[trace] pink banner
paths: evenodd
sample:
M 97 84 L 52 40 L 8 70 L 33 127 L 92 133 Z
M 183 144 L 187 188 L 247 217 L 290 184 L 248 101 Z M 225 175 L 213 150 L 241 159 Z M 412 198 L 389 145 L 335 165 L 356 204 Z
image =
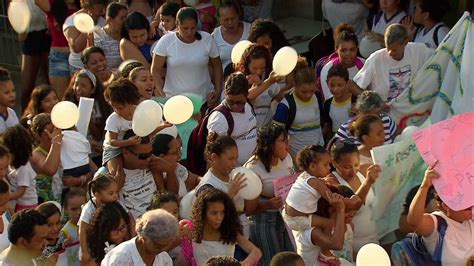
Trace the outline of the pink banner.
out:
M 413 138 L 422 157 L 428 165 L 432 165 L 438 161 L 435 168 L 440 174 L 440 178 L 433 179 L 433 183 L 440 197 L 447 206 L 456 211 L 465 209 L 474 206 L 474 112 L 468 112 L 450 118 L 434 124 L 413 134 Z
M 299 173 L 287 176 L 280 177 L 275 179 L 274 182 L 274 190 L 275 196 L 277 196 L 281 197 L 282 201 L 285 201 L 291 187 L 296 180 L 296 179 L 299 175 Z

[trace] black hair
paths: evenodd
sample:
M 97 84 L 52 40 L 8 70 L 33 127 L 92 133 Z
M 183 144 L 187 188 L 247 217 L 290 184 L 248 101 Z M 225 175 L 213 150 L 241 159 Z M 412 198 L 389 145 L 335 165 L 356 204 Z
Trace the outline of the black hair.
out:
M 121 3 L 117 2 L 112 2 L 108 4 L 106 11 L 106 16 L 111 18 L 115 18 L 121 10 L 128 10 L 127 6 Z
M 203 266 L 239 266 L 241 265 L 239 261 L 236 259 L 232 257 L 228 256 L 212 256 L 206 260 Z
M 346 81 L 348 81 L 349 77 L 349 74 L 347 69 L 341 64 L 336 64 L 332 65 L 328 72 L 327 77 L 328 82 L 330 78 L 333 77 L 338 77 L 342 78 Z
M 109 241 L 110 234 L 113 230 L 119 229 L 121 219 L 123 219 L 125 223 L 127 232 L 129 233 L 130 223 L 129 215 L 127 213 L 119 202 L 114 202 L 110 203 L 107 203 L 97 208 L 88 231 L 87 230 L 88 247 L 90 251 L 92 257 L 96 263 L 100 263 L 103 259 L 105 255 L 105 242 Z
M 227 95 L 243 95 L 247 97 L 248 93 L 249 85 L 248 81 L 246 77 L 243 73 L 239 72 L 235 73 L 230 74 L 225 83 L 225 88 L 224 88 L 226 96 Z
M 85 65 L 88 63 L 90 55 L 95 54 L 93 53 L 98 53 L 105 57 L 105 54 L 102 48 L 96 46 L 92 46 L 92 47 L 85 48 L 81 54 L 81 60 L 84 65 Z M 98 83 L 98 80 L 97 81 Z
M 147 33 L 148 33 L 150 29 L 150 25 L 148 20 L 144 15 L 140 13 L 135 11 L 136 12 L 129 13 L 126 18 L 123 24 L 121 31 L 121 37 L 130 40 L 129 34 L 129 30 L 135 30 L 146 29 Z
M 37 206 L 35 209 L 36 210 L 40 213 L 47 219 L 56 214 L 59 214 L 61 218 L 61 210 L 52 202 L 44 202 Z
M 132 129 L 130 129 L 126 131 L 123 137 L 124 140 L 128 139 L 132 137 L 136 136 L 136 135 Z M 146 144 L 150 142 L 150 140 L 146 135 L 145 137 L 141 137 L 140 136 L 141 140 L 140 144 Z
M 405 203 L 403 204 L 403 208 L 402 215 L 408 215 L 410 207 L 411 204 L 416 194 L 419 189 L 420 185 L 418 185 L 410 189 L 410 190 L 407 194 L 407 195 L 405 199 Z M 428 204 L 429 204 L 431 200 L 436 199 L 439 204 L 440 200 L 438 200 L 434 186 L 430 186 L 425 203 L 424 208 L 426 208 Z
M 0 158 L 2 158 L 9 155 L 10 154 L 8 148 L 2 144 L 0 144 Z
M 125 78 L 129 78 L 129 75 L 132 70 L 138 67 L 143 67 L 143 63 L 142 63 L 138 61 L 132 61 L 125 65 L 121 71 L 121 77 Z
M 9 192 L 9 186 L 7 182 L 2 179 L 0 179 L 0 194 L 3 194 Z
M 179 202 L 178 197 L 175 193 L 168 191 L 155 191 L 153 195 L 151 203 L 148 210 L 152 210 L 161 208 L 162 205 L 167 203 L 170 202 L 175 202 L 179 207 Z
M 365 135 L 369 135 L 370 131 L 370 125 L 375 122 L 380 121 L 378 122 L 383 123 L 379 116 L 371 114 L 366 114 L 360 116 L 354 121 L 351 123 L 349 131 L 353 136 L 357 137 L 358 140 L 362 142 L 362 137 Z
M 105 0 L 80 0 L 80 7 L 83 8 L 90 8 L 94 5 L 101 5 L 105 6 L 107 5 L 107 1 Z
M 336 161 L 336 162 L 340 161 L 343 155 L 348 154 L 355 153 L 359 154 L 359 152 L 356 144 L 354 144 L 353 140 L 349 139 L 345 139 L 343 140 L 336 140 L 331 147 L 331 154 L 332 160 Z
M 440 22 L 443 18 L 446 13 L 450 11 L 450 4 L 448 0 L 418 0 L 419 3 L 421 8 L 423 12 L 428 12 L 431 19 L 437 22 Z
M 152 145 L 153 155 L 158 156 L 167 154 L 169 151 L 169 146 L 170 142 L 175 138 L 173 136 L 166 134 L 157 134 L 152 140 Z
M 33 140 L 28 130 L 21 125 L 16 125 L 16 126 L 8 128 L 5 132 L 3 136 L 4 145 L 8 148 L 12 156 L 11 161 L 11 165 L 16 169 L 27 164 L 31 156 L 33 148 Z
M 104 97 L 109 103 L 112 102 L 122 104 L 129 104 L 136 105 L 139 103 L 140 97 L 137 87 L 129 80 L 124 78 L 120 78 L 112 82 L 111 83 L 104 92 Z
M 82 188 L 76 187 L 66 187 L 62 190 L 61 197 L 61 205 L 65 210 L 68 206 L 68 202 L 71 198 L 78 197 L 82 197 L 86 198 L 86 193 Z
M 318 160 L 320 155 L 324 154 L 328 154 L 328 151 L 323 147 L 319 145 L 314 144 L 305 147 L 297 153 L 296 160 L 298 167 L 303 170 L 306 171 L 308 170 L 310 165 L 314 162 Z
M 56 0 L 49 3 L 51 3 L 50 12 L 53 18 L 55 23 L 54 24 L 57 30 L 61 32 L 62 32 L 62 27 L 66 19 L 69 15 L 68 9 L 69 9 L 65 0 Z M 74 0 L 74 5 L 78 10 L 81 6 L 81 4 L 79 0 Z
M 40 113 L 44 112 L 44 110 L 41 110 L 41 102 L 53 91 L 56 95 L 57 97 L 57 93 L 56 91 L 52 86 L 48 85 L 40 85 L 36 87 L 35 87 L 32 92 L 30 98 L 30 100 L 27 107 L 24 112 L 24 115 L 30 114 L 28 115 L 34 116 Z
M 0 67 L 0 82 L 10 81 L 12 80 L 11 77 L 10 72 L 6 69 L 2 67 Z
M 194 8 L 190 7 L 182 7 L 178 12 L 176 16 L 177 20 L 179 24 L 183 23 L 185 19 L 186 20 L 191 19 L 195 21 L 197 26 L 199 20 L 197 11 Z M 195 37 L 198 41 L 202 39 L 202 37 L 200 33 L 196 29 Z
M 288 136 L 288 134 L 285 127 L 275 123 L 271 123 L 264 126 L 258 130 L 257 139 L 257 145 L 254 154 L 256 159 L 260 160 L 264 166 L 266 171 L 269 173 L 271 169 L 272 165 L 272 161 L 274 149 L 274 145 L 277 140 L 282 134 L 286 140 Z
M 339 194 L 343 196 L 345 198 L 350 198 L 355 195 L 354 191 L 349 187 L 344 185 L 338 185 L 337 188 L 339 190 Z
M 251 25 L 249 32 L 248 40 L 255 43 L 258 38 L 265 35 L 269 35 L 272 42 L 272 55 L 275 55 L 277 51 L 281 48 L 285 46 L 290 46 L 289 42 L 286 39 L 283 33 L 279 27 L 275 23 L 270 20 L 266 19 L 256 19 Z
M 331 204 L 324 198 L 320 198 L 317 203 L 317 210 L 314 214 L 319 216 L 321 217 L 330 218 L 330 212 Z M 340 194 L 338 187 L 328 183 L 325 184 L 330 192 Z
M 34 237 L 35 231 L 35 226 L 40 226 L 47 225 L 47 218 L 37 211 L 33 209 L 23 210 L 16 213 L 13 216 L 8 227 L 8 238 L 11 244 L 17 244 L 17 242 L 20 238 L 24 238 L 26 241 L 30 241 Z
M 220 12 L 221 9 L 226 8 L 233 8 L 238 16 L 239 14 L 239 9 L 234 2 L 235 1 L 229 0 L 228 0 L 221 1 L 221 4 L 219 6 L 217 11 Z
M 232 147 L 237 147 L 235 140 L 229 136 L 225 135 L 220 135 L 216 132 L 209 132 L 209 133 L 207 137 L 207 143 L 205 149 L 205 156 L 208 160 L 210 158 L 211 154 L 215 153 L 219 156 L 225 152 L 228 149 Z
M 301 256 L 294 252 L 286 251 L 282 252 L 280 252 L 273 256 L 270 262 L 270 266 L 295 266 L 298 261 L 302 261 L 302 260 Z
M 117 182 L 111 175 L 107 174 L 98 174 L 93 180 L 89 181 L 88 188 L 89 196 L 92 200 L 94 193 L 99 193 L 104 190 L 108 188 L 112 183 L 116 183 Z M 95 207 L 95 204 L 93 200 L 92 202 Z
M 247 47 L 242 55 L 237 67 L 239 71 L 243 72 L 246 75 L 252 74 L 250 72 L 249 66 L 252 60 L 260 59 L 264 59 L 266 64 L 265 65 L 265 73 L 264 71 L 265 76 L 262 78 L 266 79 L 269 75 L 272 69 L 272 58 L 271 53 L 265 46 L 256 44 L 252 44 L 248 47 Z
M 335 43 L 335 49 L 338 49 L 339 45 L 343 42 L 352 41 L 358 48 L 358 39 L 353 28 L 350 24 L 344 23 L 342 23 L 338 25 L 334 31 L 333 36 Z
M 176 3 L 172 2 L 165 2 L 161 7 L 161 11 L 160 15 L 165 16 L 170 16 L 174 18 L 176 18 L 178 12 L 180 8 L 180 5 Z

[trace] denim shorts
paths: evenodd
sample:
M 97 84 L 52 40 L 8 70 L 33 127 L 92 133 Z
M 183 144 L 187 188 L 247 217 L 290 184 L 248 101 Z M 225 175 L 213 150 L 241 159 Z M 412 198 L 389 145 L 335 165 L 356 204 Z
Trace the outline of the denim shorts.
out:
M 52 76 L 69 77 L 70 75 L 69 63 L 68 62 L 69 53 L 60 52 L 56 50 L 54 48 L 50 50 L 49 61 L 49 75 Z

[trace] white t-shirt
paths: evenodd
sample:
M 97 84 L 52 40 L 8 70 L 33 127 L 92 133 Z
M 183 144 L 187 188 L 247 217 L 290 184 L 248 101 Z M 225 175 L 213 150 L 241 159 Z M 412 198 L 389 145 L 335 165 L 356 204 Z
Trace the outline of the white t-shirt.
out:
M 106 132 L 104 142 L 104 146 L 111 146 L 110 143 L 110 136 L 109 131 L 114 133 L 118 133 L 118 140 L 123 140 L 123 138 L 125 134 L 128 130 L 132 129 L 132 122 L 131 120 L 127 120 L 122 117 L 115 112 L 112 112 L 110 116 L 108 117 L 106 121 L 105 128 Z
M 271 104 L 274 97 L 279 93 L 281 88 L 278 83 L 275 83 L 270 86 L 262 93 L 258 96 L 256 98 L 253 104 L 254 112 L 255 110 L 255 115 L 257 122 L 257 130 L 265 125 L 269 124 L 272 120 L 274 113 L 271 109 Z
M 333 96 L 329 88 L 327 81 L 327 77 L 329 69 L 333 66 L 334 62 L 332 60 L 327 63 L 324 66 L 321 70 L 320 77 L 320 81 L 324 99 L 328 99 Z M 354 65 L 353 67 L 347 69 L 347 70 L 349 74 L 349 79 L 353 79 L 356 75 L 358 73 L 359 69 Z M 358 59 L 362 61 L 364 64 L 365 60 L 364 58 L 358 57 Z
M 401 23 L 401 22 L 407 15 L 405 11 L 401 10 L 400 9 L 397 13 L 390 18 L 387 18 L 385 13 L 383 11 L 379 19 L 380 20 L 376 21 L 376 17 L 374 17 L 373 25 L 372 27 L 372 31 L 384 35 L 385 29 L 392 24 L 397 23 Z
M 336 3 L 331 0 L 322 0 L 322 8 L 324 16 L 328 21 L 330 25 L 333 30 L 341 23 L 347 23 L 353 26 L 355 32 L 359 40 L 360 41 L 364 36 L 364 34 L 367 29 L 367 18 L 369 14 L 369 10 L 361 3 L 357 3 L 357 1 L 348 1 L 340 3 Z
M 17 199 L 17 204 L 25 206 L 29 206 L 38 204 L 38 197 L 36 187 L 36 178 L 37 174 L 32 167 L 29 160 L 25 165 L 21 166 L 17 169 L 13 169 L 9 176 L 12 191 L 17 191 L 19 187 L 26 186 L 26 190 L 22 197 Z
M 0 134 L 4 133 L 7 129 L 16 125 L 19 124 L 19 120 L 14 110 L 8 107 L 7 106 L 7 111 L 8 117 L 5 119 L 4 117 L 0 117 Z
M 416 33 L 414 38 L 414 42 L 417 43 L 423 43 L 429 48 L 436 49 L 441 42 L 448 33 L 450 29 L 442 22 L 439 22 L 426 32 L 424 27 L 419 28 Z M 437 44 L 435 41 L 435 32 L 437 35 Z
M 70 169 L 81 166 L 89 164 L 89 155 L 91 152 L 91 147 L 89 141 L 80 133 L 76 131 L 70 130 L 64 130 L 61 148 L 61 164 L 64 169 Z
M 83 64 L 81 60 L 81 53 L 75 53 L 71 48 L 70 50 L 69 59 L 69 63 L 72 67 L 81 69 L 83 66 Z M 63 33 L 69 28 L 74 26 L 74 21 L 73 23 L 74 18 L 77 13 L 77 12 L 67 17 L 64 22 L 63 27 Z M 106 21 L 103 17 L 99 17 L 99 18 L 96 25 L 100 28 L 101 28 L 105 25 Z
M 389 102 L 398 96 L 401 92 L 409 87 L 416 74 L 433 53 L 433 50 L 420 43 L 408 43 L 405 49 L 403 60 L 397 61 L 389 56 L 386 48 L 377 51 L 371 54 L 360 71 L 356 75 L 353 80 L 361 89 L 367 89 L 371 85 L 372 89 L 380 95 L 383 100 Z
M 192 242 L 193 250 L 193 254 L 196 261 L 197 265 L 204 265 L 207 259 L 214 256 L 228 256 L 233 257 L 235 250 L 235 244 L 224 244 L 218 241 L 210 241 L 202 240 L 201 243 Z
M 231 54 L 232 50 L 235 45 L 236 44 L 231 44 L 225 41 L 222 35 L 221 26 L 215 28 L 212 34 L 211 34 L 215 41 L 217 45 L 219 52 L 220 58 L 222 63 L 222 67 L 224 70 L 226 66 L 232 62 L 231 59 Z M 243 31 L 241 37 L 239 41 L 248 39 L 248 35 L 250 26 L 250 23 L 245 22 L 241 22 L 243 23 Z
M 263 163 L 259 160 L 254 160 L 255 157 L 250 158 L 248 162 L 245 165 L 246 168 L 250 169 L 258 175 L 262 181 L 263 187 L 261 194 L 263 197 L 270 198 L 274 197 L 274 183 L 273 185 L 274 180 L 280 177 L 291 175 L 294 171 L 293 161 L 289 153 L 284 160 L 278 159 L 277 165 L 272 165 L 270 171 L 271 172 L 267 172 Z
M 117 265 L 145 265 L 145 263 L 141 257 L 138 251 L 136 244 L 136 237 L 131 239 L 120 244 L 107 253 L 101 263 L 102 266 Z M 172 266 L 173 264 L 171 257 L 166 252 L 162 252 L 156 256 L 152 265 L 155 266 Z
M 96 207 L 93 203 L 97 204 L 95 200 L 95 198 L 94 198 L 90 200 L 86 203 L 86 204 L 82 206 L 81 214 L 77 225 L 80 226 L 81 221 L 86 223 L 90 225 L 92 221 L 92 218 L 95 213 L 96 209 Z M 94 203 L 92 202 L 94 199 Z
M 209 72 L 208 66 L 209 58 L 219 58 L 219 51 L 215 41 L 209 33 L 200 31 L 202 37 L 201 40 L 196 40 L 192 43 L 185 43 L 178 38 L 176 32 L 172 32 L 161 37 L 154 49 L 153 53 L 166 58 L 166 62 L 167 70 L 163 89 L 167 97 L 178 95 L 185 93 L 194 93 L 206 99 L 207 93 L 213 90 L 213 86 Z
M 350 118 L 350 113 L 352 105 L 352 99 L 350 98 L 342 102 L 338 102 L 333 98 L 331 102 L 329 113 L 329 117 L 331 118 L 332 124 L 332 132 L 337 132 L 341 125 L 348 121 Z
M 117 69 L 122 61 L 120 54 L 119 45 L 119 41 L 112 38 L 108 35 L 102 27 L 98 29 L 94 33 L 94 45 L 101 48 L 104 52 L 105 56 L 107 60 L 107 67 L 110 69 Z
M 36 4 L 34 0 L 28 0 L 24 2 L 27 4 L 31 14 L 31 19 L 29 20 L 28 31 L 28 32 L 44 30 L 48 28 L 47 19 L 46 15 L 42 9 Z
M 237 112 L 231 112 L 234 123 L 233 131 L 231 136 L 235 141 L 237 145 L 239 153 L 237 164 L 240 166 L 244 164 L 251 156 L 256 146 L 256 136 L 257 132 L 256 127 L 256 119 L 252 111 L 252 108 L 247 102 L 243 113 Z M 228 124 L 226 118 L 221 112 L 215 111 L 209 117 L 207 127 L 208 131 L 226 135 L 228 130 Z
M 320 193 L 308 184 L 308 181 L 313 178 L 318 178 L 313 176 L 306 172 L 300 174 L 291 188 L 286 199 L 286 203 L 293 208 L 300 212 L 304 213 L 311 214 L 317 211 L 317 202 L 321 197 Z
M 156 190 L 156 185 L 154 181 L 152 173 L 148 170 L 136 169 L 134 170 L 124 169 L 125 175 L 125 182 L 119 194 L 120 200 L 125 207 L 127 211 L 131 213 L 135 220 L 144 213 L 145 213 L 150 204 L 153 197 L 153 194 Z
M 466 265 L 466 261 L 471 257 L 474 256 L 474 220 L 468 220 L 460 223 L 451 219 L 442 212 L 438 211 L 433 213 L 443 217 L 447 223 L 447 228 L 445 233 L 441 256 L 441 265 Z M 434 223 L 434 231 L 429 237 L 423 237 L 424 242 L 429 253 L 432 255 L 439 240 L 439 234 L 437 228 L 438 225 L 436 217 L 432 216 Z
M 0 253 L 4 250 L 9 247 L 10 243 L 9 239 L 8 238 L 8 230 L 9 222 L 6 216 L 6 213 L 4 213 L 1 218 L 3 221 L 3 232 L 0 233 Z
M 177 167 L 175 173 L 177 177 L 179 185 L 179 187 L 178 196 L 181 198 L 188 193 L 185 181 L 186 182 L 189 176 L 189 172 L 186 167 L 185 167 L 179 163 L 177 163 Z M 163 172 L 163 176 L 165 180 L 166 178 L 166 172 Z

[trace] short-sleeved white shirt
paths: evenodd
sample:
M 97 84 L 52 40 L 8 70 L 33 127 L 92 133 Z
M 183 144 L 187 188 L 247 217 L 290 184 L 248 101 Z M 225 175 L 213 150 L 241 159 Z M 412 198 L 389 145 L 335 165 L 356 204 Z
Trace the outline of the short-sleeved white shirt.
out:
M 16 192 L 19 187 L 26 187 L 26 191 L 21 197 L 17 199 L 17 204 L 28 206 L 34 205 L 38 204 L 38 196 L 36 188 L 36 178 L 37 174 L 32 167 L 29 160 L 25 165 L 21 166 L 17 169 L 13 169 L 8 176 L 9 176 L 10 185 L 12 190 Z
M 261 195 L 267 198 L 271 198 L 275 196 L 274 193 L 274 185 L 273 183 L 276 178 L 287 176 L 292 174 L 294 168 L 293 161 L 289 153 L 286 158 L 282 160 L 278 159 L 277 165 L 272 165 L 270 171 L 271 172 L 267 172 L 263 163 L 259 160 L 254 160 L 254 157 L 250 158 L 248 162 L 245 165 L 245 167 L 250 169 L 258 175 L 262 181 L 263 187 Z
M 110 136 L 109 132 L 118 133 L 118 140 L 123 140 L 123 138 L 125 134 L 128 130 L 132 129 L 132 122 L 131 120 L 127 120 L 122 117 L 115 112 L 114 112 L 107 118 L 106 122 L 105 127 L 106 132 L 104 142 L 104 146 L 108 145 L 109 147 L 110 145 Z
M 375 17 L 373 22 L 372 31 L 384 35 L 385 29 L 392 24 L 397 23 L 401 23 L 401 22 L 407 15 L 405 11 L 401 10 L 399 10 L 395 15 L 390 18 L 387 18 L 385 12 L 382 13 L 380 19 L 377 21 L 375 21 Z
M 324 99 L 328 99 L 333 96 L 328 86 L 327 77 L 329 69 L 333 66 L 334 62 L 334 61 L 331 60 L 321 69 L 320 78 L 321 87 L 323 92 Z M 349 79 L 353 79 L 359 70 L 356 66 L 351 67 L 347 69 L 347 70 L 349 74 Z M 363 64 L 365 60 L 364 58 L 358 57 L 358 59 L 362 61 Z
M 252 111 L 252 108 L 247 102 L 243 113 L 237 112 L 231 112 L 234 123 L 233 131 L 231 136 L 235 141 L 238 147 L 239 155 L 237 164 L 241 166 L 250 158 L 256 146 L 256 136 L 257 132 L 256 127 L 256 119 Z M 226 118 L 221 112 L 215 111 L 209 117 L 207 127 L 208 131 L 210 132 L 214 131 L 220 134 L 227 134 L 228 128 L 228 124 Z
M 209 58 L 215 58 L 219 57 L 219 51 L 215 41 L 209 33 L 200 31 L 201 36 L 201 40 L 196 40 L 192 43 L 185 43 L 178 38 L 176 32 L 171 32 L 161 37 L 154 49 L 153 53 L 166 58 L 166 64 L 167 70 L 163 89 L 167 97 L 178 95 L 185 93 L 194 93 L 206 99 L 207 93 L 213 90 L 213 86 L 208 68 Z
M 257 122 L 257 130 L 265 125 L 269 124 L 272 120 L 274 113 L 271 109 L 272 100 L 280 91 L 280 86 L 278 83 L 274 83 L 267 88 L 264 92 L 257 96 L 253 104 L 254 112 L 255 110 L 255 115 Z
M 70 48 L 69 60 L 69 64 L 75 68 L 79 68 L 79 69 L 83 67 L 83 64 L 81 60 L 81 53 L 76 53 L 71 49 Z M 73 27 L 74 27 L 74 21 L 73 21 L 76 14 L 79 14 L 76 12 L 65 19 L 63 26 L 63 32 L 65 32 L 68 28 Z M 100 28 L 104 26 L 106 22 L 104 18 L 103 17 L 99 17 L 99 18 L 96 25 Z
M 429 48 L 436 49 L 441 42 L 448 33 L 450 29 L 442 22 L 439 22 L 426 32 L 424 27 L 421 27 L 416 33 L 414 38 L 414 42 L 417 43 L 423 43 Z M 437 44 L 435 41 L 435 32 L 437 35 Z
M 96 210 L 96 206 L 93 204 L 97 204 L 95 201 L 95 199 L 91 199 L 86 204 L 82 206 L 81 214 L 77 225 L 80 226 L 81 221 L 86 223 L 90 225 L 92 221 L 92 218 Z
M 89 141 L 80 133 L 76 131 L 70 130 L 63 131 L 63 136 L 61 148 L 61 163 L 64 169 L 70 169 L 81 166 L 89 164 L 89 155 L 91 152 L 91 147 Z
M 136 169 L 134 170 L 124 169 L 125 175 L 125 182 L 119 194 L 120 200 L 125 207 L 127 211 L 131 213 L 135 220 L 144 213 L 145 213 L 150 204 L 153 197 L 153 194 L 156 190 L 156 185 L 154 181 L 152 173 L 148 170 Z
M 107 253 L 101 263 L 102 266 L 117 265 L 145 265 L 145 263 L 141 257 L 138 251 L 136 244 L 136 237 L 131 239 L 120 244 Z M 162 252 L 156 255 L 152 266 L 172 266 L 173 264 L 171 257 L 166 252 Z
M 19 120 L 14 110 L 8 107 L 7 108 L 7 112 L 8 116 L 6 119 L 2 117 L 0 117 L 0 134 L 5 132 L 8 128 L 13 127 L 18 124 L 19 124 Z
M 235 45 L 236 44 L 231 44 L 225 41 L 222 35 L 222 30 L 220 25 L 219 27 L 215 28 L 212 34 L 211 33 L 212 36 L 216 42 L 219 52 L 220 58 L 222 63 L 222 67 L 224 70 L 226 66 L 231 63 L 231 54 L 232 50 Z M 245 22 L 241 22 L 243 23 L 243 31 L 241 37 L 239 41 L 248 39 L 248 35 L 250 26 L 250 23 Z
M 408 43 L 405 49 L 403 60 L 397 61 L 389 56 L 386 48 L 374 52 L 366 61 L 363 67 L 356 75 L 353 80 L 361 89 L 367 89 L 371 85 L 373 91 L 377 92 L 383 100 L 389 102 L 394 99 L 403 91 L 409 87 L 416 74 L 433 53 L 433 50 L 420 43 Z

